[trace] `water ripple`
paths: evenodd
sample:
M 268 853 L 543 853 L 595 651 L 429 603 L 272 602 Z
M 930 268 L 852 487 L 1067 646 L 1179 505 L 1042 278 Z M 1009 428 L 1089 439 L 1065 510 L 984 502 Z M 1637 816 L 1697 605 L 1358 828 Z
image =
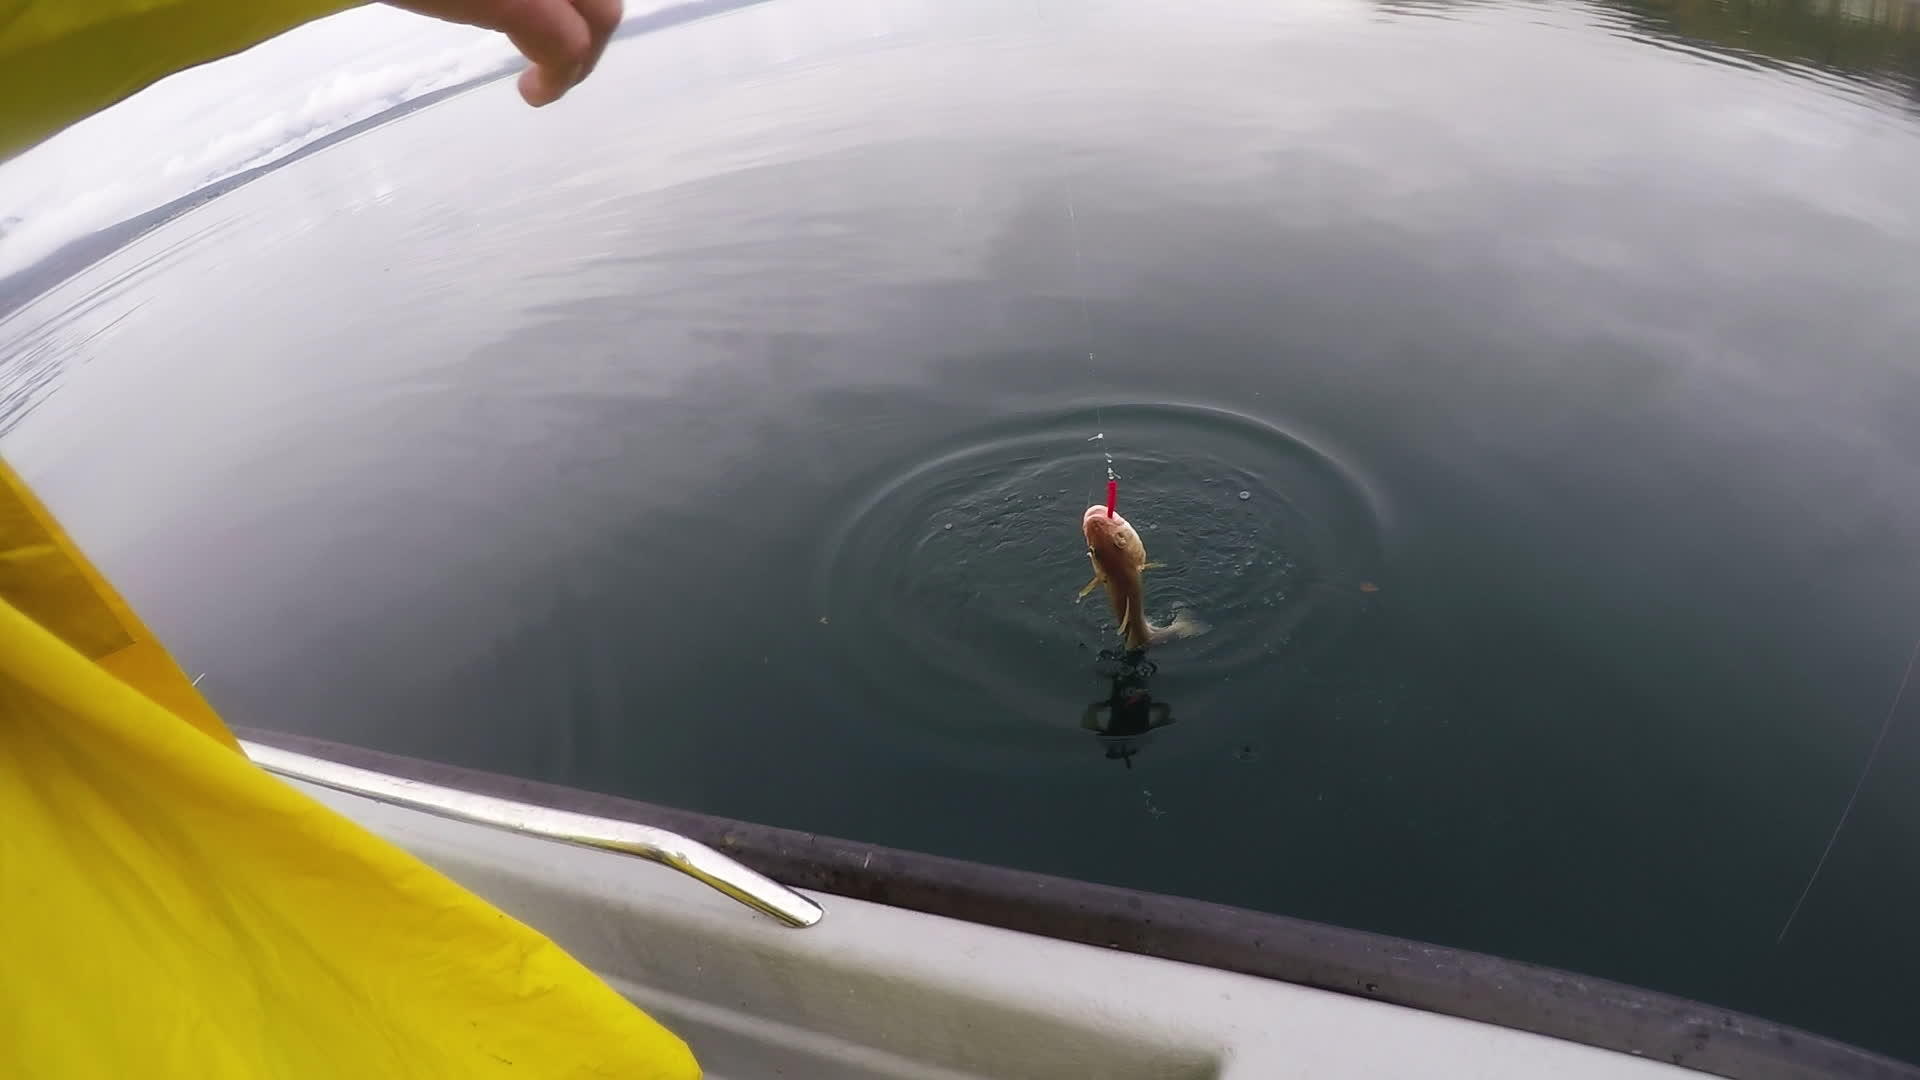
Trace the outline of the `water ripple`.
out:
M 1131 405 L 1023 418 L 917 461 L 882 471 L 859 490 L 816 564 L 817 602 L 833 642 L 838 684 L 859 686 L 873 707 L 910 717 L 940 711 L 914 707 L 934 696 L 962 695 L 981 701 L 983 721 L 944 734 L 955 739 L 1029 742 L 1073 713 L 1062 674 L 1082 673 L 1098 650 L 1118 645 L 1110 614 L 1102 600 L 1073 601 L 1089 572 L 1077 523 L 1087 505 L 1102 498 L 1103 446 L 1111 447 L 1121 479 L 1121 504 L 1161 568 L 1149 573 L 1148 613 L 1159 622 L 1184 605 L 1212 626 L 1211 633 L 1155 650 L 1161 668 L 1206 684 L 1245 674 L 1279 673 L 1334 644 L 1377 597 L 1381 545 L 1374 499 L 1349 470 L 1301 438 L 1231 412 L 1187 406 Z M 1106 443 L 1088 443 L 1088 433 L 1105 429 Z

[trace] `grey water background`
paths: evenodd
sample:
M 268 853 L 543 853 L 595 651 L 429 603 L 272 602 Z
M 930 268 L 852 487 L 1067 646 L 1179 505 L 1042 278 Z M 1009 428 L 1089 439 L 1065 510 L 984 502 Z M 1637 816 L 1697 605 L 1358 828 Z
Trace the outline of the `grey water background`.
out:
M 1900 708 L 1852 816 L 1789 934 L 1776 939 L 1854 787 L 1919 632 L 1920 103 L 1915 9 L 1901 4 L 1281 3 L 847 3 L 783 0 L 623 40 L 575 99 L 536 114 L 494 82 L 337 142 L 171 219 L 0 320 L 0 445 L 236 723 L 305 733 L 797 828 L 1253 907 L 1506 955 L 1705 999 L 1919 1060 L 1920 700 Z M 1104 448 L 1153 557 L 1152 614 L 1189 604 L 1214 631 L 1160 651 L 1152 691 L 1177 720 L 1119 756 L 1082 724 L 1112 632 L 1089 600 L 1077 516 L 1099 493 Z

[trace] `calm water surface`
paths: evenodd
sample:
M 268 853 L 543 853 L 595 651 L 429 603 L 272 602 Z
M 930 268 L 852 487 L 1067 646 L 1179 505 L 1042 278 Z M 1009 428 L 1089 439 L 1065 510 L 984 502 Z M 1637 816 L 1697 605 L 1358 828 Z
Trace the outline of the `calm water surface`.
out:
M 1920 210 L 1913 9 L 1741 5 L 1240 3 L 774 3 L 622 42 L 577 99 L 536 114 L 495 83 L 313 155 L 179 218 L 0 323 L 6 451 L 168 639 L 229 718 L 803 829 L 1255 907 L 1559 965 L 1754 1011 L 1919 1060 L 1920 699 L 1900 709 L 1848 827 L 1784 943 L 1775 941 L 1861 770 L 1920 629 Z M 1175 720 L 1139 741 L 1090 732 L 1085 709 L 1108 695 L 1101 604 L 1072 602 L 1087 573 L 1076 521 L 1100 483 L 1104 449 L 1153 556 L 1152 614 L 1188 604 L 1214 631 L 1160 651 L 1150 690 Z

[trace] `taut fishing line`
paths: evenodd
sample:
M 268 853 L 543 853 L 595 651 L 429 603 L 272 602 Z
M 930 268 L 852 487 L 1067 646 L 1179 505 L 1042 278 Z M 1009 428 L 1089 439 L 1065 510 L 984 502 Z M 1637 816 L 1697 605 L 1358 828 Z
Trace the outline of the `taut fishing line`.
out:
M 1813 871 L 1776 938 L 1776 945 L 1783 943 L 1785 938 L 1836 845 L 1839 836 L 1851 814 L 1903 700 L 1917 660 L 1920 660 L 1920 639 L 1916 639 L 1914 647 L 1892 702 L 1889 707 L 1876 738 L 1842 813 Z
M 1074 290 L 1079 299 L 1088 351 L 1087 356 L 1090 375 L 1097 381 L 1097 366 L 1090 310 L 1082 269 L 1083 257 L 1074 199 L 1070 185 L 1066 191 L 1073 253 L 1073 278 Z M 1117 482 L 1119 478 L 1113 467 L 1113 458 L 1104 428 L 1103 408 L 1096 397 L 1096 433 L 1085 441 L 1101 443 L 1107 489 L 1106 505 L 1109 517 L 1113 516 L 1117 500 Z M 1097 486 L 1097 479 L 1089 489 L 1088 504 L 1091 505 Z

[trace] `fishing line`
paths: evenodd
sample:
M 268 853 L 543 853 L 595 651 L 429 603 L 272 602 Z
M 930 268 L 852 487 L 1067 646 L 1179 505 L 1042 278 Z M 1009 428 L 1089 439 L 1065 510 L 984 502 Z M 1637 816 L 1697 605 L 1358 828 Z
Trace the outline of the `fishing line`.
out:
M 1838 838 L 1853 810 L 1905 694 L 1916 664 L 1916 660 L 1920 660 L 1920 639 L 1916 639 L 1915 645 L 1895 695 L 1884 718 L 1878 734 L 1849 798 L 1820 858 L 1776 939 L 1776 946 L 1783 942 L 1834 848 Z
M 1071 187 L 1067 186 L 1066 197 L 1074 259 L 1073 266 L 1073 285 L 1081 307 L 1085 337 L 1088 348 L 1087 356 L 1090 374 L 1097 384 L 1098 375 L 1093 330 L 1082 268 L 1083 254 L 1077 222 L 1077 215 Z M 1106 505 L 1109 517 L 1113 516 L 1117 500 L 1117 482 L 1119 478 L 1113 467 L 1113 456 L 1107 448 L 1102 406 L 1096 398 L 1096 433 L 1085 441 L 1100 442 L 1104 460 L 1107 491 Z M 1088 504 L 1092 502 L 1098 481 L 1089 487 Z

